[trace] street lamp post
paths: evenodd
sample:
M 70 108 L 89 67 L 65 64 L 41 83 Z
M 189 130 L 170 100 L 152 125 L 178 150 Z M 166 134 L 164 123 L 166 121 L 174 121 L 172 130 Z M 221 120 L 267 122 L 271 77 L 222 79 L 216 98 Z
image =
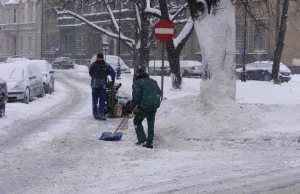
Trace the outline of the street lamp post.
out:
M 107 42 L 103 42 L 103 50 L 105 53 L 105 61 L 106 59 L 106 54 L 109 48 L 109 44 Z
M 242 82 L 246 82 L 246 42 L 247 26 L 247 12 L 248 0 L 246 0 L 245 6 L 244 25 L 244 41 L 243 56 L 243 65 L 241 79 Z

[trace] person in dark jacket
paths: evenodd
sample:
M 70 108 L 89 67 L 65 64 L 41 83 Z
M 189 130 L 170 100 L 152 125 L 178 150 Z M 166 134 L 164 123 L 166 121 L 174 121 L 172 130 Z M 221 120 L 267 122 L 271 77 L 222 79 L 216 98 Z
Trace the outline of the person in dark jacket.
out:
M 98 54 L 97 57 L 96 62 L 94 62 L 91 66 L 89 70 L 89 75 L 91 76 L 92 98 L 92 103 L 93 115 L 95 119 L 100 120 L 106 120 L 104 112 L 105 106 L 106 94 L 107 76 L 110 75 L 113 83 L 114 85 L 115 77 L 115 71 L 110 65 L 105 62 L 103 58 L 103 54 Z
M 133 85 L 132 98 L 130 105 L 129 112 L 135 112 L 134 124 L 138 141 L 135 145 L 140 145 L 144 144 L 143 147 L 149 148 L 153 148 L 154 128 L 155 121 L 155 117 L 157 110 L 160 106 L 161 98 L 161 91 L 156 81 L 150 78 L 148 74 L 146 73 L 144 69 L 141 68 L 136 71 Z M 145 118 L 147 119 L 148 129 L 148 137 L 146 137 L 142 123 Z

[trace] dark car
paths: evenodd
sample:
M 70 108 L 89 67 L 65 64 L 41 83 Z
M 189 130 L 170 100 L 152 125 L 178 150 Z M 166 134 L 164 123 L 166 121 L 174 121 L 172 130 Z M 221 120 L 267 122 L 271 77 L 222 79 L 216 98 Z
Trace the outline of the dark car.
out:
M 5 114 L 5 107 L 8 99 L 7 90 L 7 85 L 5 81 L 0 78 L 0 118 L 4 116 Z
M 246 64 L 246 79 L 249 80 L 269 81 L 271 81 L 272 77 L 271 77 L 273 62 L 271 61 L 257 61 L 257 62 Z M 281 63 L 280 62 L 279 78 L 281 81 L 282 82 L 286 82 L 290 81 L 292 77 L 291 72 L 291 71 L 288 67 Z M 236 70 L 238 80 L 239 79 L 241 79 L 242 72 L 243 72 L 242 68 L 240 68 Z
M 60 57 L 56 59 L 52 64 L 52 68 L 55 69 L 73 69 L 74 67 L 74 61 L 69 57 Z

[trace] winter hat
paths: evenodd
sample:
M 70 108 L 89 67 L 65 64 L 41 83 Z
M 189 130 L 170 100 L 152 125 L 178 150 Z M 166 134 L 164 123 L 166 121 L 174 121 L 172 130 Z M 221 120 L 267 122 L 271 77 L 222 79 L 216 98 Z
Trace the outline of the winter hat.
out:
M 139 68 L 135 71 L 137 72 L 135 73 L 140 75 L 146 73 L 144 69 L 143 68 Z
M 104 59 L 104 57 L 102 53 L 98 53 L 100 54 L 97 54 L 97 58 Z

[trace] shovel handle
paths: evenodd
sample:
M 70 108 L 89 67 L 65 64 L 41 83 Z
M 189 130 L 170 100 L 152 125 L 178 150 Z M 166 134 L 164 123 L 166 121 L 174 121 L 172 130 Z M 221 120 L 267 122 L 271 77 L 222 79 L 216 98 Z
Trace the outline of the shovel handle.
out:
M 114 134 L 119 130 L 121 126 L 124 122 L 127 117 L 124 117 L 118 127 L 113 133 Z

